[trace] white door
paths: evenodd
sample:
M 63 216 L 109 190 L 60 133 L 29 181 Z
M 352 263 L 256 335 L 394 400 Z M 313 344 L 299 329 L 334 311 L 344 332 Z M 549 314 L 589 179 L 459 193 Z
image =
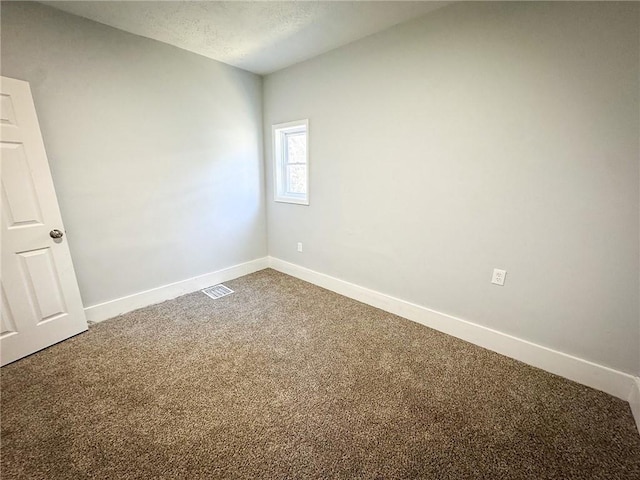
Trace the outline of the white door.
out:
M 29 85 L 29 83 L 0 76 L 0 156 L 1 162 L 0 175 L 2 188 L 1 207 L 2 215 L 1 248 L 1 314 L 0 357 L 2 366 L 86 330 L 87 324 L 67 243 L 41 134 Z

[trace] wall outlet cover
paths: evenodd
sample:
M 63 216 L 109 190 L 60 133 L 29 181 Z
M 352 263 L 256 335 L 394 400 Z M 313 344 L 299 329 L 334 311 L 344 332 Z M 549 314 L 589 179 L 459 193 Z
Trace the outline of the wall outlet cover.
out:
M 502 286 L 504 285 L 506 274 L 506 270 L 498 269 L 494 269 L 493 272 L 491 283 L 494 284 Z

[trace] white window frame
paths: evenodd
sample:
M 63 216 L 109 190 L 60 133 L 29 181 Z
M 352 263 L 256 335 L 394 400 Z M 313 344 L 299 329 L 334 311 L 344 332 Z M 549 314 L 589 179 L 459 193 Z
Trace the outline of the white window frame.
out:
M 272 125 L 273 158 L 274 180 L 274 201 L 280 202 L 304 205 L 309 205 L 309 175 L 310 171 L 309 158 L 309 123 L 308 119 L 300 120 Z M 287 178 L 286 171 L 287 161 L 286 157 L 285 140 L 287 134 L 299 132 L 304 130 L 306 137 L 306 149 L 305 153 L 306 161 L 306 176 L 305 180 L 306 190 L 306 194 L 295 193 L 286 191 L 286 182 Z

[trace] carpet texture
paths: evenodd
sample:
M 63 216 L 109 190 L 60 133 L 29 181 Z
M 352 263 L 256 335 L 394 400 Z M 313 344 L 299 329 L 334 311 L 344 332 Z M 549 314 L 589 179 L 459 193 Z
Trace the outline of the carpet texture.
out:
M 423 479 L 640 479 L 640 440 L 628 403 L 269 269 L 226 283 L 236 293 L 214 301 L 198 292 L 98 323 L 82 334 L 1 369 L 1 474 L 3 479 L 264 478 Z

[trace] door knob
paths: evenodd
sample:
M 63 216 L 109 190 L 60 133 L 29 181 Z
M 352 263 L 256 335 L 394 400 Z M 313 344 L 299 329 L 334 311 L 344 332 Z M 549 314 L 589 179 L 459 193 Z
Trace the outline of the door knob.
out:
M 55 230 L 50 231 L 50 237 L 54 239 L 62 238 L 64 234 L 63 232 L 57 229 L 53 229 Z

